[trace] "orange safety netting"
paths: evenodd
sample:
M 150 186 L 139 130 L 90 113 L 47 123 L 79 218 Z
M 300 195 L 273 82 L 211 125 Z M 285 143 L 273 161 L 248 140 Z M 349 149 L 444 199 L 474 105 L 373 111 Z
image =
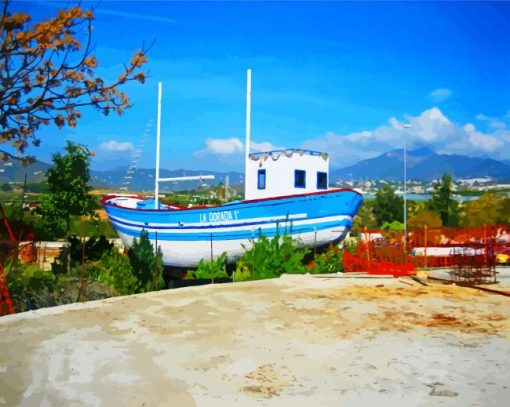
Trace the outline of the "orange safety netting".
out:
M 366 229 L 360 232 L 361 243 L 356 255 L 361 261 L 353 260 L 347 254 L 346 269 L 350 269 L 372 268 L 376 267 L 366 262 L 385 261 L 399 265 L 412 264 L 416 267 L 450 267 L 464 264 L 467 257 L 470 262 L 478 266 L 489 265 L 494 262 L 495 254 L 510 249 L 510 227 L 502 225 L 493 225 L 489 226 L 456 228 L 446 227 L 430 229 L 425 227 L 408 230 L 406 241 L 404 243 L 404 233 L 397 231 L 384 231 L 376 229 L 370 230 Z
M 357 247 L 356 254 L 352 254 L 348 251 L 344 249 L 343 256 L 343 266 L 347 272 L 365 272 L 376 275 L 392 275 L 396 277 L 412 275 L 416 274 L 415 267 L 408 257 L 404 255 L 402 251 L 397 249 L 383 251 L 377 250 L 369 244 L 362 242 Z

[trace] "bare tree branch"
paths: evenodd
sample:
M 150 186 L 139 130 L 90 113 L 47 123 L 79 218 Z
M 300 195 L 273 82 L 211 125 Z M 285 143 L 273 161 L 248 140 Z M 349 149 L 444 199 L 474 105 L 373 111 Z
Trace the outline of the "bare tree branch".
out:
M 146 75 L 141 68 L 147 61 L 146 54 L 152 46 L 147 47 L 143 44 L 141 49 L 136 52 L 115 81 L 107 83 L 94 72 L 98 64 L 96 57 L 91 54 L 93 12 L 78 5 L 59 10 L 57 16 L 29 25 L 30 18 L 29 14 L 9 12 L 9 1 L 5 1 L 0 22 L 0 143 L 10 143 L 18 152 L 22 158 L 28 144 L 38 145 L 40 141 L 34 136 L 41 125 L 56 124 L 59 128 L 66 125 L 74 127 L 82 115 L 78 108 L 92 106 L 107 115 L 112 111 L 122 114 L 124 110 L 131 106 L 127 95 L 117 90 L 120 86 L 131 81 L 145 82 Z M 84 46 L 76 33 L 82 24 L 86 24 Z M 73 56 L 78 56 L 75 62 L 69 62 Z

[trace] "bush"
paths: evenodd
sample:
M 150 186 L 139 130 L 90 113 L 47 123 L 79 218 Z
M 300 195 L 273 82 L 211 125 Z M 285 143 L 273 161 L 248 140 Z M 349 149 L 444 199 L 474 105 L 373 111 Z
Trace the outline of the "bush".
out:
M 6 217 L 7 218 L 9 222 L 20 222 L 23 220 L 24 212 L 20 203 L 12 203 L 11 205 L 7 205 L 7 204 L 3 206 Z
M 330 244 L 327 251 L 321 254 L 315 255 L 314 261 L 309 265 L 309 269 L 310 273 L 314 274 L 327 273 L 344 272 L 343 261 L 343 253 L 341 249 L 334 245 Z
M 381 227 L 381 230 L 386 231 L 403 231 L 404 229 L 404 224 L 398 221 L 394 221 L 390 223 L 385 221 Z
M 351 254 L 355 254 L 357 250 L 358 246 L 360 242 L 360 240 L 361 239 L 357 238 L 350 237 L 345 239 L 342 243 L 343 243 L 343 249 L 346 250 Z
M 289 236 L 285 235 L 277 235 L 271 240 L 262 234 L 257 241 L 253 243 L 252 248 L 246 251 L 237 263 L 234 281 L 254 280 L 279 277 L 282 273 L 302 273 L 306 272 L 306 267 L 302 264 L 303 259 L 309 250 L 303 247 Z
M 94 265 L 97 270 L 97 280 L 106 285 L 112 288 L 120 294 L 127 295 L 133 294 L 137 292 L 138 284 L 138 280 L 134 274 L 128 257 L 122 255 L 117 251 L 113 251 L 110 253 L 104 254 L 100 261 Z
M 41 216 L 36 216 L 34 224 L 35 236 L 36 240 L 43 241 L 51 241 L 60 239 L 65 238 L 66 234 L 66 225 L 63 220 L 46 218 Z
M 187 272 L 188 278 L 201 279 L 208 279 L 227 278 L 229 277 L 226 271 L 226 265 L 227 253 L 223 252 L 216 260 L 208 261 L 200 260 L 200 261 L 196 270 L 188 270 Z
M 439 214 L 432 211 L 424 210 L 414 216 L 410 217 L 408 221 L 408 225 L 410 229 L 423 228 L 426 226 L 429 228 L 439 228 L 442 226 L 442 222 L 441 218 Z
M 40 308 L 42 306 L 46 306 L 57 305 L 53 297 L 53 293 L 59 291 L 59 283 L 56 277 L 52 272 L 41 269 L 35 264 L 26 265 L 12 264 L 6 270 L 8 288 L 17 312 Z
M 104 235 L 98 236 L 91 236 L 85 243 L 85 252 L 84 261 L 97 261 L 103 257 L 106 254 L 110 253 L 114 245 L 108 241 Z M 77 236 L 71 236 L 68 240 L 70 244 L 70 249 L 71 265 L 82 263 L 83 251 L 83 240 Z
M 144 230 L 142 230 L 139 240 L 135 238 L 128 252 L 129 261 L 133 270 L 133 272 L 139 283 L 137 292 L 147 292 L 165 286 L 162 277 L 163 266 L 161 249 L 158 247 L 157 253 L 155 256 L 153 247 L 149 240 L 148 233 Z
M 84 220 L 78 217 L 72 220 L 70 230 L 70 234 L 80 236 L 82 236 L 84 228 L 87 236 L 96 236 L 103 235 L 108 238 L 117 238 L 118 236 L 117 232 L 109 221 L 95 218 Z

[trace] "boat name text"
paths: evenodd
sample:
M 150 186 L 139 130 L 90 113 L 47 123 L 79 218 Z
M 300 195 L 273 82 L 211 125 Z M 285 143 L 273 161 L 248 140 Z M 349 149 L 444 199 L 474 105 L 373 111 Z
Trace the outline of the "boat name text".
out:
M 227 211 L 215 212 L 204 213 L 200 214 L 200 221 L 201 223 L 208 222 L 213 222 L 226 221 L 237 220 L 239 211 L 237 210 L 231 210 Z

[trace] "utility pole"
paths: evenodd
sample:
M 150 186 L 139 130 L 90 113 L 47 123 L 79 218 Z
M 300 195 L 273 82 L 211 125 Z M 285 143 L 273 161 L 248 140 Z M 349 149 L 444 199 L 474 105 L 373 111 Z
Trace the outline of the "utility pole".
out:
M 229 180 L 229 176 L 227 175 L 225 179 L 225 202 L 229 201 L 228 200 L 228 196 Z
M 401 124 L 404 129 L 404 235 L 403 247 L 405 252 L 407 248 L 407 135 L 405 129 L 408 129 L 412 127 L 410 124 Z
M 27 179 L 27 172 L 25 172 L 24 179 L 23 189 L 22 192 L 22 204 L 21 206 L 23 212 L 24 207 L 26 191 Z

